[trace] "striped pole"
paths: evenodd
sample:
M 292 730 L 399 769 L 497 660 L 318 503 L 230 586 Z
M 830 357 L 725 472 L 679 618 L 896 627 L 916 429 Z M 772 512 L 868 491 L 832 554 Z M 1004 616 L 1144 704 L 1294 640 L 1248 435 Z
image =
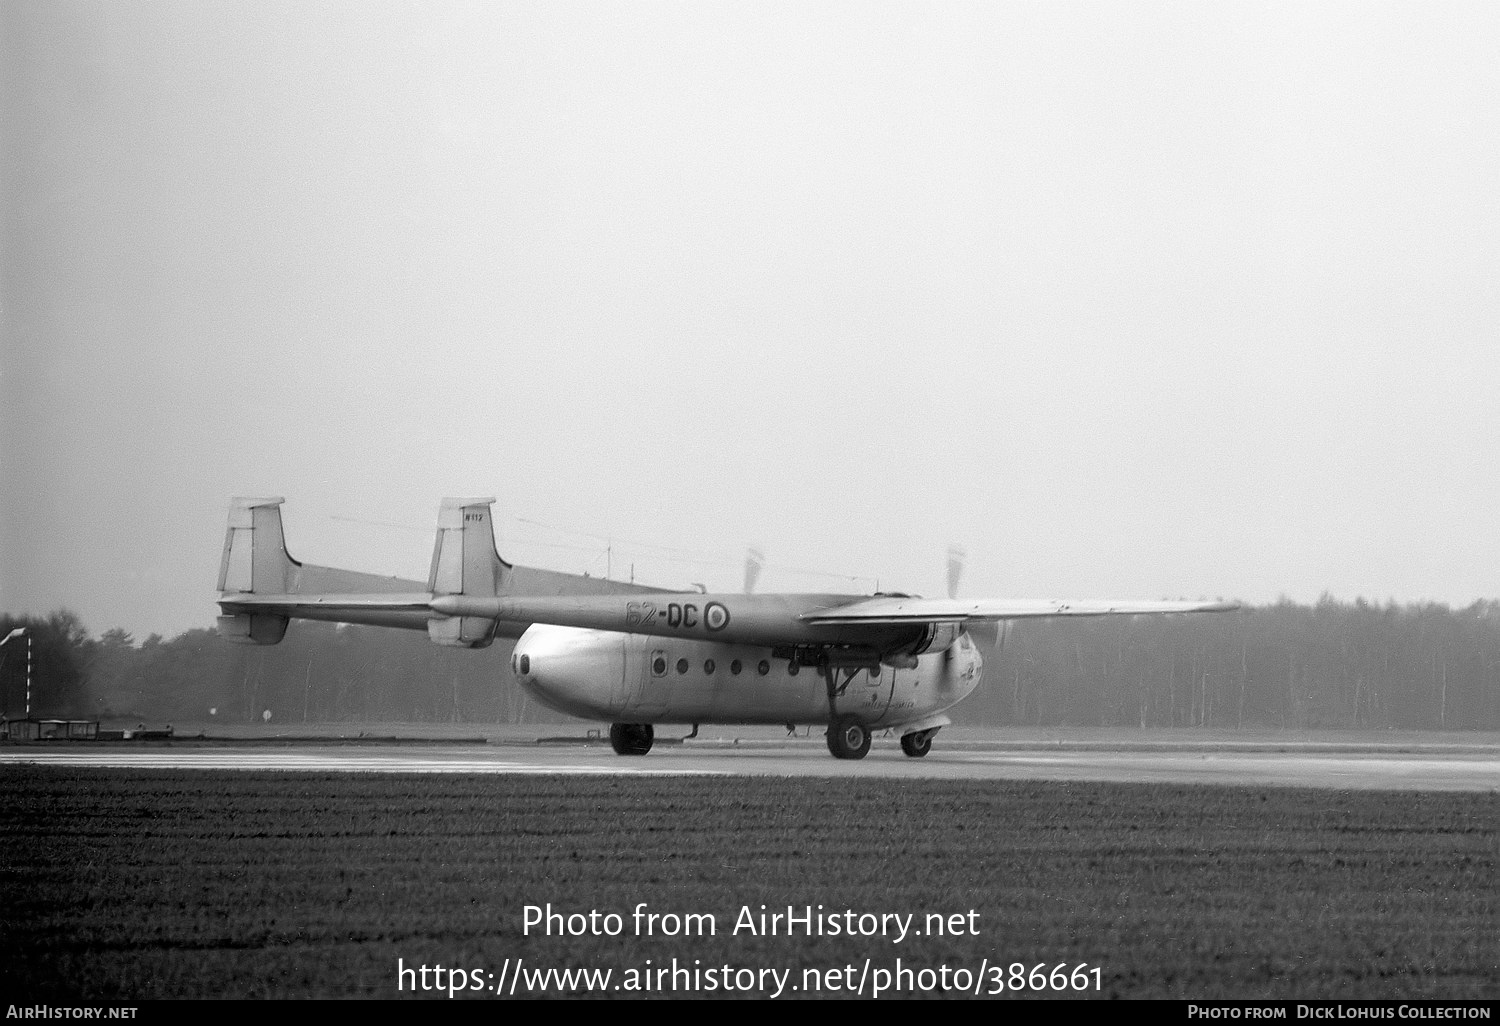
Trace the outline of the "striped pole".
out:
M 0 642 L 0 647 L 19 636 L 24 635 L 27 641 L 27 672 L 26 695 L 26 708 L 25 717 L 29 721 L 29 714 L 31 687 L 32 665 L 32 647 L 31 636 L 32 632 L 23 627 L 18 627 L 9 632 Z

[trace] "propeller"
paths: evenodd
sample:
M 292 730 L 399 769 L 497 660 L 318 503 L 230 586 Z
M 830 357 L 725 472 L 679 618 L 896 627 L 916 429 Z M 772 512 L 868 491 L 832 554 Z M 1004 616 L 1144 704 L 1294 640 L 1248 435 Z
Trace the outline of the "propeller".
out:
M 962 547 L 951 543 L 948 548 L 947 567 L 947 594 L 949 599 L 956 599 L 958 588 L 965 567 L 966 553 Z
M 754 593 L 754 589 L 764 565 L 764 554 L 758 547 L 753 546 L 747 549 L 745 564 L 745 574 L 744 593 L 748 595 Z
M 966 559 L 966 552 L 962 547 L 951 543 L 948 548 L 947 561 L 947 594 L 949 599 L 955 599 L 962 576 Z M 943 652 L 945 665 L 952 660 L 952 645 Z
M 956 599 L 958 590 L 966 563 L 966 550 L 957 544 L 950 544 L 948 549 L 947 566 L 948 599 Z M 998 621 L 992 625 L 994 633 L 993 646 L 997 653 L 1003 649 L 1011 621 Z M 967 628 L 971 634 L 977 633 L 978 625 L 972 625 Z

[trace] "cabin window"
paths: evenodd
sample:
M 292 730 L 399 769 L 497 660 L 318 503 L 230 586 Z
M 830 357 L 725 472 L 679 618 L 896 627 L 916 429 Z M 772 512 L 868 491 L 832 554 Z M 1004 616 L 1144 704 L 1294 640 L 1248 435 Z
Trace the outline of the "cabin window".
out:
M 768 674 L 771 666 L 767 660 L 760 660 L 757 667 L 757 670 L 760 675 L 764 676 Z
M 654 656 L 652 664 L 652 671 L 654 676 L 664 676 L 667 671 L 667 662 L 662 654 L 658 653 Z
M 704 664 L 704 670 L 705 674 L 711 675 L 715 672 L 716 666 L 714 659 L 707 659 Z
M 730 665 L 730 670 L 732 674 L 737 675 L 741 673 L 742 669 L 742 662 L 738 659 L 734 659 Z
M 522 675 L 526 675 L 530 673 L 530 659 L 528 654 L 521 655 L 519 663 L 520 667 L 520 672 Z
M 794 660 L 788 662 L 787 673 L 792 676 L 796 676 L 800 670 L 799 664 Z
M 677 662 L 677 672 L 680 674 L 685 674 L 688 672 L 689 664 L 688 660 L 685 658 L 680 658 Z

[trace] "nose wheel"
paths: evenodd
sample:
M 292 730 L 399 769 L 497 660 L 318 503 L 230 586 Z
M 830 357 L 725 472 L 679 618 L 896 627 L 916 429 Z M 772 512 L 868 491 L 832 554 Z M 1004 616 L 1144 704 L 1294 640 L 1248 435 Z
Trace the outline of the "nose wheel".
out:
M 926 730 L 907 734 L 901 737 L 900 744 L 905 755 L 915 758 L 919 758 L 927 755 L 931 748 L 932 740 L 936 730 Z
M 615 753 L 624 756 L 638 756 L 647 754 L 652 746 L 654 738 L 653 726 L 649 724 L 612 723 L 610 727 L 610 741 Z
M 826 736 L 829 750 L 835 758 L 856 760 L 861 759 L 868 753 L 871 742 L 870 730 L 852 716 L 845 716 L 839 718 L 829 726 Z

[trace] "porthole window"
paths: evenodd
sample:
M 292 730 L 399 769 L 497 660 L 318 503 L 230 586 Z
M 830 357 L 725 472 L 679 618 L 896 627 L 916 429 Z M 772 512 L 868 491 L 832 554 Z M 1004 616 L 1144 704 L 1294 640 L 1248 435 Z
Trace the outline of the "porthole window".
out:
M 793 661 L 789 661 L 787 671 L 789 675 L 796 676 L 800 670 L 799 664 L 794 659 Z
M 771 666 L 767 660 L 760 660 L 757 667 L 758 673 L 763 676 L 768 674 Z
M 663 656 L 658 655 L 655 658 L 652 665 L 654 675 L 659 676 L 665 675 L 667 671 L 667 663 Z
M 734 659 L 730 665 L 730 670 L 732 674 L 737 675 L 741 673 L 743 667 L 742 662 L 738 659 Z
M 686 658 L 680 658 L 677 662 L 677 672 L 680 674 L 686 674 L 690 665 Z
M 715 671 L 716 667 L 715 660 L 709 659 L 704 662 L 704 670 L 705 674 L 712 675 Z
M 520 658 L 520 672 L 522 675 L 526 675 L 530 673 L 530 659 L 528 654 L 523 654 Z

